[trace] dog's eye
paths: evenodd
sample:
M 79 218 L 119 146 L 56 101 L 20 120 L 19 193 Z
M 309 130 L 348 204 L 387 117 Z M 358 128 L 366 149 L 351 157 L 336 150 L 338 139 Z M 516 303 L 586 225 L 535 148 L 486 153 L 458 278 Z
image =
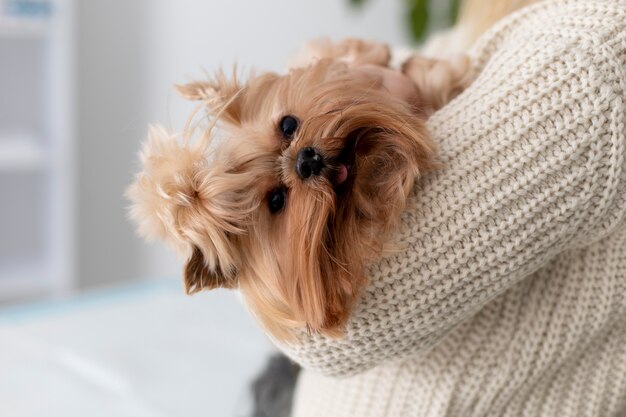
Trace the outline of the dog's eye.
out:
M 270 212 L 274 214 L 280 211 L 283 207 L 285 203 L 286 197 L 286 189 L 281 187 L 274 190 L 270 192 L 268 199 L 268 204 Z
M 282 132 L 284 139 L 291 139 L 295 133 L 298 127 L 298 120 L 292 116 L 288 115 L 281 119 L 279 126 L 280 130 Z

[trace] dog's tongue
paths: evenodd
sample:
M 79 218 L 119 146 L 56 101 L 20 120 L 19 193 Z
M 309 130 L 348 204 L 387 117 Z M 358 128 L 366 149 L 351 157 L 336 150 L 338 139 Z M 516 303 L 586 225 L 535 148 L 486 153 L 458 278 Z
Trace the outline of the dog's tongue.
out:
M 347 167 L 343 164 L 340 164 L 337 170 L 336 178 L 335 179 L 335 183 L 337 186 L 343 184 L 341 183 L 345 182 L 348 176 L 348 171 Z

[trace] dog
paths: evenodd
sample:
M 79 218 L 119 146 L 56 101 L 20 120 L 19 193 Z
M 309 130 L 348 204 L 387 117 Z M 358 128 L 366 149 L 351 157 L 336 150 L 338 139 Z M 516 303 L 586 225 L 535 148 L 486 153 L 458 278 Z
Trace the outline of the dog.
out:
M 435 145 L 425 125 L 427 118 L 471 83 L 468 59 L 440 60 L 412 57 L 398 71 L 388 67 L 391 55 L 387 45 L 350 38 L 341 42 L 317 41 L 307 45 L 286 74 L 266 73 L 250 76 L 245 82 L 220 72 L 211 80 L 192 82 L 176 88 L 184 98 L 199 101 L 210 121 L 198 136 L 191 123 L 179 134 L 171 134 L 160 128 L 152 129 L 140 155 L 142 169 L 127 192 L 131 205 L 130 213 L 143 237 L 166 240 L 184 257 L 184 282 L 187 293 L 220 288 L 239 289 L 247 305 L 266 330 L 278 340 L 293 340 L 300 329 L 339 337 L 366 282 L 365 267 L 383 257 L 417 177 L 437 167 Z M 226 137 L 214 141 L 216 123 L 220 122 Z

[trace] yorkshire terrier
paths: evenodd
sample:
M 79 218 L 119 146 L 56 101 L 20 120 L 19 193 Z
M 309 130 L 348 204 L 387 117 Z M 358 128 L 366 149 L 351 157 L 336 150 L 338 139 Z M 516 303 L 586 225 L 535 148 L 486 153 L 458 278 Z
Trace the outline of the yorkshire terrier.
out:
M 132 203 L 131 214 L 144 237 L 164 239 L 185 257 L 184 280 L 187 293 L 222 287 L 240 290 L 253 313 L 273 336 L 284 341 L 294 337 L 296 329 L 304 328 L 339 337 L 361 291 L 366 284 L 365 266 L 380 259 L 410 195 L 416 178 L 435 167 L 436 147 L 425 126 L 428 116 L 464 89 L 471 81 L 468 58 L 461 57 L 451 61 L 412 57 L 398 70 L 389 69 L 390 51 L 386 45 L 351 39 L 336 43 L 317 41 L 307 46 L 287 74 L 266 73 L 250 76 L 246 83 L 218 72 L 214 79 L 178 86 L 178 91 L 184 98 L 201 101 L 212 122 L 193 140 L 195 128 L 187 126 L 181 134 L 170 135 L 162 129 L 152 129 L 140 157 L 143 168 L 127 192 Z M 222 122 L 226 137 L 211 141 L 216 121 Z

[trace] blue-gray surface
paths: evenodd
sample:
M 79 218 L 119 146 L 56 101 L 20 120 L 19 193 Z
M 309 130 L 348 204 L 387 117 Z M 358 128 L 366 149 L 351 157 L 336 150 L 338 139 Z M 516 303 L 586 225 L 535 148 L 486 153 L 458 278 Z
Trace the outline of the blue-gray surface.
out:
M 186 297 L 177 282 L 158 281 L 127 286 L 74 297 L 62 301 L 44 302 L 0 309 L 0 415 L 15 417 L 93 417 L 106 416 L 126 417 L 203 416 L 238 417 L 244 415 L 249 405 L 248 382 L 262 366 L 273 348 L 254 323 L 234 292 L 218 291 Z

